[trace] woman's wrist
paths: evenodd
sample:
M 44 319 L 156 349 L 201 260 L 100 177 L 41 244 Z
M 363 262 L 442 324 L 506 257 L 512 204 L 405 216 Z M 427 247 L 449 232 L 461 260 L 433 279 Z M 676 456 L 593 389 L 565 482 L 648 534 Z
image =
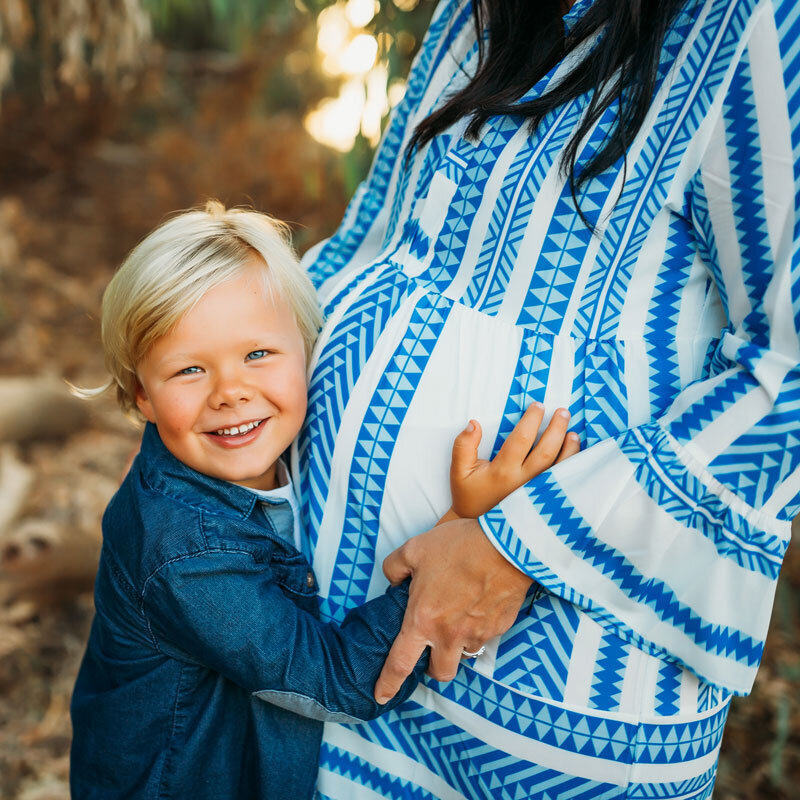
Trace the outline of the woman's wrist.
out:
M 438 521 L 435 525 L 439 525 L 445 522 L 453 521 L 461 518 L 459 514 L 456 513 L 452 506 L 448 510 Z

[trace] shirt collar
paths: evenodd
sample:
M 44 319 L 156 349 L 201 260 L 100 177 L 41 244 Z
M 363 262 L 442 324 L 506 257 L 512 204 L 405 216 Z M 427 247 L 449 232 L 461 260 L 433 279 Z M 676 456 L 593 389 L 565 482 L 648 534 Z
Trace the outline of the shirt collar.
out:
M 294 495 L 294 490 L 292 481 L 287 468 L 280 458 L 276 465 L 277 469 L 276 478 L 280 485 L 273 489 L 267 490 L 245 487 L 247 491 L 251 492 L 257 496 L 262 502 L 275 503 L 279 503 L 288 500 L 292 502 Z
M 172 455 L 162 442 L 155 425 L 147 423 L 143 436 L 141 448 L 133 468 L 139 470 L 145 481 L 154 489 L 193 507 L 214 512 L 231 512 L 243 518 L 249 517 L 258 502 L 258 497 L 247 489 L 224 480 L 211 477 L 198 472 L 184 464 Z

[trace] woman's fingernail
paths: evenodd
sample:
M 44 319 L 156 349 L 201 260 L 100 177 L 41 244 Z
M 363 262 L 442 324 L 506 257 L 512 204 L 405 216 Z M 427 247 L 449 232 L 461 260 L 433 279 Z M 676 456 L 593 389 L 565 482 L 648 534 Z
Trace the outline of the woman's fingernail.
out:
M 377 702 L 379 705 L 383 705 L 387 703 L 391 698 L 391 697 L 383 695 L 377 698 Z
M 530 404 L 540 410 L 544 408 L 544 404 L 538 401 L 535 401 Z
M 471 419 L 465 429 L 465 432 L 471 432 L 475 430 L 475 425 L 474 423 Z
M 563 418 L 567 418 L 567 420 L 570 416 L 570 415 L 569 411 L 565 409 L 559 409 L 557 413 L 557 414 Z

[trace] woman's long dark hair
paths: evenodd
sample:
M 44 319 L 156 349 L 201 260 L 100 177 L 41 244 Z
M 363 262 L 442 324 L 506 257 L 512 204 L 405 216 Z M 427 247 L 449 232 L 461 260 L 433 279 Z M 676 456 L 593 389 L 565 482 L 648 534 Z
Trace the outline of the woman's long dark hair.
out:
M 408 154 L 463 117 L 471 117 L 465 134 L 474 139 L 490 116 L 509 114 L 527 117 L 532 132 L 550 111 L 590 91 L 589 103 L 578 127 L 564 150 L 561 166 L 569 181 L 575 202 L 581 186 L 622 158 L 641 126 L 650 105 L 657 81 L 660 54 L 667 29 L 685 0 L 595 0 L 566 36 L 562 16 L 568 4 L 563 0 L 471 0 L 479 46 L 479 65 L 473 80 L 417 126 L 408 146 Z M 562 58 L 601 31 L 588 57 L 579 60 L 563 79 L 536 99 L 516 102 Z M 575 174 L 579 144 L 613 102 L 619 104 L 618 120 L 600 146 Z M 480 33 L 489 28 L 488 49 Z

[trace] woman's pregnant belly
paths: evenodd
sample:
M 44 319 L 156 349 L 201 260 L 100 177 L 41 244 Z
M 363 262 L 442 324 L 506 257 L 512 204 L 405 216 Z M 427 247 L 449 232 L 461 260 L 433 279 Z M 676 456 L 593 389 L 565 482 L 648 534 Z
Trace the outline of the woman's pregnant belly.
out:
M 449 469 L 452 441 L 471 417 L 479 420 L 484 431 L 479 455 L 489 459 L 530 401 L 543 401 L 548 412 L 565 405 L 585 446 L 651 419 L 655 406 L 623 390 L 627 375 L 648 375 L 661 350 L 678 346 L 672 343 L 586 341 L 567 336 L 542 335 L 476 311 L 423 289 L 389 266 L 343 294 L 329 316 L 312 364 L 308 421 L 298 442 L 299 474 L 310 554 L 319 583 L 323 616 L 341 620 L 346 610 L 382 592 L 387 585 L 380 566 L 385 556 L 410 537 L 430 528 L 450 505 Z M 619 637 L 582 609 L 537 587 L 529 595 L 512 629 L 489 643 L 485 655 L 466 663 L 450 688 L 431 682 L 421 693 L 448 694 L 483 682 L 518 698 L 539 698 L 555 707 L 626 720 L 696 717 L 720 706 L 725 697 L 676 664 L 660 660 Z M 692 362 L 685 375 L 701 375 L 711 339 L 691 343 Z

